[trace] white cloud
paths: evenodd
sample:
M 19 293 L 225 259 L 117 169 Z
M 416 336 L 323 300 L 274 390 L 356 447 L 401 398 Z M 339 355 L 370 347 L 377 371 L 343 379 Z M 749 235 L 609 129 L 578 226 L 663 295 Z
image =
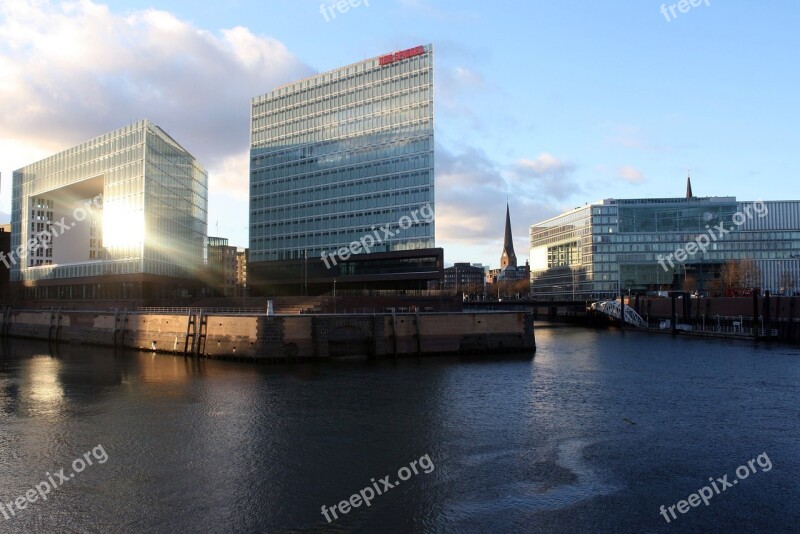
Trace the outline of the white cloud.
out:
M 500 256 L 504 236 L 505 204 L 510 203 L 512 227 L 518 260 L 523 264 L 528 254 L 528 229 L 531 224 L 551 217 L 562 211 L 548 181 L 550 177 L 557 177 L 569 184 L 573 166 L 546 153 L 532 160 L 525 159 L 509 168 L 498 164 L 490 159 L 481 151 L 472 147 L 464 147 L 462 153 L 454 153 L 444 146 L 436 145 L 436 230 L 437 246 L 445 247 L 447 264 L 457 261 L 488 261 L 495 267 Z
M 549 199 L 557 201 L 562 201 L 581 192 L 580 185 L 572 178 L 575 168 L 574 164 L 556 157 L 551 154 L 545 152 L 532 159 L 523 158 L 517 161 L 510 174 L 515 186 L 520 188 L 534 198 Z
M 456 155 L 438 144 L 436 150 L 436 186 L 442 188 L 469 189 L 488 186 L 501 190 L 505 190 L 505 183 L 495 163 L 488 158 L 485 153 L 476 148 L 467 146 L 461 154 Z
M 0 4 L 0 91 L 0 160 L 10 166 L 2 173 L 10 178 L 10 170 L 32 162 L 31 155 L 41 157 L 142 118 L 149 118 L 172 135 L 210 171 L 210 189 L 247 195 L 247 164 L 242 164 L 242 154 L 248 149 L 249 99 L 288 81 L 309 75 L 314 72 L 290 53 L 283 44 L 272 38 L 256 35 L 244 27 L 225 28 L 216 33 L 196 27 L 170 13 L 155 9 L 117 14 L 104 5 L 85 0 L 55 4 L 39 1 L 10 0 Z
M 480 73 L 463 66 L 458 66 L 453 69 L 452 76 L 453 80 L 463 86 L 481 89 L 485 88 L 485 79 Z
M 623 166 L 618 169 L 618 174 L 620 178 L 627 182 L 636 184 L 641 183 L 646 180 L 643 172 L 631 166 Z
M 561 173 L 567 170 L 571 166 L 548 153 L 541 153 L 535 160 L 523 159 L 519 160 L 518 164 L 521 169 L 525 169 L 537 175 L 542 175 L 554 173 Z
M 462 66 L 456 66 L 451 68 L 439 67 L 435 76 L 437 106 L 441 107 L 443 112 L 452 120 L 461 120 L 468 119 L 474 123 L 477 119 L 473 106 L 472 100 L 475 94 L 480 94 L 486 90 L 486 85 L 484 79 L 480 73 Z
M 242 177 L 248 178 L 249 174 L 249 152 L 246 150 L 226 157 L 215 166 L 214 179 L 210 185 L 209 189 L 209 193 L 212 197 L 216 194 L 223 193 L 227 194 L 235 198 L 249 203 L 249 179 L 242 180 Z

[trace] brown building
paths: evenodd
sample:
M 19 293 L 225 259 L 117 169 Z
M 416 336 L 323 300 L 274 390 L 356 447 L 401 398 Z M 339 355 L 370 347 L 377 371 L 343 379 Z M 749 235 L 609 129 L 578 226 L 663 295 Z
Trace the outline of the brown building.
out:
M 471 293 L 476 292 L 483 292 L 485 273 L 483 266 L 475 266 L 465 262 L 463 263 L 456 263 L 451 267 L 444 269 L 444 289 L 454 291 Z
M 236 296 L 243 297 L 248 296 L 247 285 L 247 268 L 249 253 L 249 249 L 246 248 L 242 249 L 237 249 L 236 256 Z
M 231 297 L 236 296 L 238 284 L 238 271 L 237 248 L 233 246 L 229 246 L 227 238 L 215 237 L 209 236 L 207 253 L 208 269 L 209 274 L 208 281 L 209 290 L 207 295 L 217 297 Z

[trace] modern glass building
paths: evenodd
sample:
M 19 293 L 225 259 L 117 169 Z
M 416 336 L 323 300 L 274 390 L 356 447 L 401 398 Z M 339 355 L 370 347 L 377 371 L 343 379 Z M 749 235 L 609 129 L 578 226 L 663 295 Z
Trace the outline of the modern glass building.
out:
M 530 255 L 532 294 L 536 298 L 560 300 L 591 300 L 618 296 L 621 288 L 624 293 L 641 294 L 678 289 L 708 293 L 717 285 L 726 263 L 752 259 L 760 273 L 759 288 L 775 293 L 792 294 L 800 288 L 800 201 L 739 202 L 733 197 L 691 197 L 652 199 L 609 199 L 586 205 L 530 227 Z
M 311 275 L 347 277 L 358 273 L 367 274 L 372 257 L 365 252 L 328 269 L 318 270 L 322 254 L 332 254 L 384 226 L 393 234 L 371 248 L 370 254 L 434 249 L 434 219 L 415 220 L 406 228 L 400 228 L 400 220 L 426 204 L 432 211 L 434 204 L 433 46 L 429 44 L 367 60 L 284 86 L 251 100 L 250 201 L 250 261 L 254 269 L 262 262 L 288 262 L 260 266 L 260 276 L 262 283 L 290 278 L 299 271 L 294 262 L 312 260 Z M 413 261 L 410 270 L 442 272 L 435 252 Z M 391 257 L 383 256 L 383 261 L 391 263 Z
M 191 281 L 204 263 L 207 222 L 207 173 L 189 153 L 160 128 L 149 121 L 143 120 L 98 137 L 15 171 L 13 175 L 11 266 L 11 279 L 22 291 L 21 297 L 29 299 L 139 299 L 186 296 L 191 290 Z

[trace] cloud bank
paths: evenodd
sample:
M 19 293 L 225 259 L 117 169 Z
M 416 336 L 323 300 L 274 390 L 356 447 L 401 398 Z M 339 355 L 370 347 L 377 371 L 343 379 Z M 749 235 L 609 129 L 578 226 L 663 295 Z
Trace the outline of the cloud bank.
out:
M 529 240 L 528 235 L 530 224 L 553 216 L 570 207 L 567 202 L 578 187 L 573 179 L 574 165 L 544 152 L 533 159 L 523 159 L 508 165 L 497 164 L 481 151 L 473 147 L 462 147 L 462 151 L 456 153 L 438 144 L 436 150 L 436 221 L 437 245 L 445 247 L 446 263 L 458 261 L 479 261 L 480 258 L 463 257 L 467 245 L 482 247 L 471 250 L 483 257 L 500 257 L 505 220 L 505 203 L 509 202 L 516 253 L 521 265 L 528 257 Z
M 247 198 L 247 160 L 250 99 L 281 84 L 314 73 L 275 39 L 256 35 L 245 27 L 224 28 L 215 33 L 196 27 L 170 13 L 154 9 L 118 14 L 112 13 L 107 6 L 87 0 L 51 4 L 46 2 L 9 0 L 0 4 L 0 107 L 0 158 L 15 168 L 34 161 L 19 157 L 41 157 L 145 117 L 154 121 L 195 155 L 210 172 L 210 193 L 223 191 L 239 198 Z

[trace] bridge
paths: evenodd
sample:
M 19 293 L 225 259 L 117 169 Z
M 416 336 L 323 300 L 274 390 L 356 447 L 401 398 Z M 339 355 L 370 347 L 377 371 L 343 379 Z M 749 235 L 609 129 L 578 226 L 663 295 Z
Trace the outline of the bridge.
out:
M 591 304 L 591 309 L 597 312 L 618 320 L 621 318 L 621 304 L 617 301 L 602 301 Z M 624 305 L 624 322 L 631 325 L 644 328 L 648 327 L 648 324 L 634 309 L 627 305 Z

